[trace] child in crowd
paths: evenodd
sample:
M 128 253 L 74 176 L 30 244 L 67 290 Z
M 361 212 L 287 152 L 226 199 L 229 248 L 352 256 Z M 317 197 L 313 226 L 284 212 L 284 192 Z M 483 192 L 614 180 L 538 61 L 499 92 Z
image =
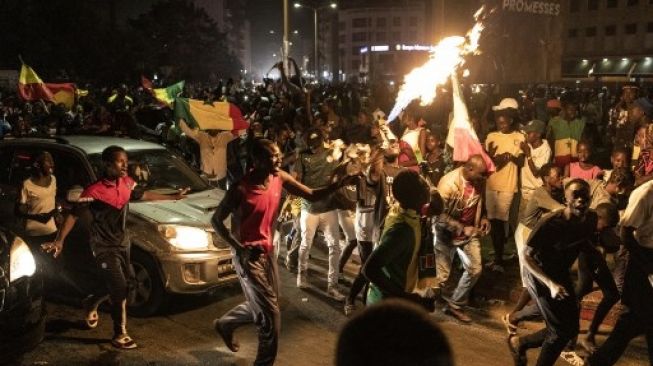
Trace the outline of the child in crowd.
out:
M 648 124 L 645 128 L 645 136 L 640 143 L 640 153 L 638 159 L 638 163 L 635 169 L 634 173 L 636 177 L 636 186 L 638 186 L 652 179 L 653 179 L 653 124 Z
M 588 180 L 592 179 L 596 179 L 602 175 L 602 170 L 597 166 L 590 162 L 592 151 L 591 146 L 586 142 L 580 142 L 577 146 L 578 162 L 573 162 L 565 167 L 565 176 L 574 179 L 576 178 Z
M 444 158 L 444 152 L 440 145 L 441 143 L 439 136 L 433 132 L 428 134 L 426 144 L 426 148 L 425 161 L 421 164 L 422 172 L 432 186 L 437 187 L 440 179 L 445 173 L 446 164 Z
M 606 170 L 603 171 L 603 176 L 602 178 L 604 182 L 608 181 L 614 169 L 624 168 L 628 167 L 628 154 L 626 149 L 620 148 L 615 148 L 612 153 L 610 158 L 612 169 Z
M 634 143 L 631 160 L 633 170 L 637 168 L 640 154 L 642 146 L 646 144 L 646 137 L 647 125 L 641 125 L 637 128 Z

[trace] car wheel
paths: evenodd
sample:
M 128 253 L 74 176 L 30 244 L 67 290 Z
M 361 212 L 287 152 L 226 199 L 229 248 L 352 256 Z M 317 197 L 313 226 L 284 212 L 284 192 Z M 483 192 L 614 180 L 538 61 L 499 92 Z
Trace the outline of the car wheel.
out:
M 155 262 L 148 254 L 138 250 L 132 250 L 131 257 L 131 262 L 135 277 L 134 289 L 130 292 L 128 304 L 129 304 L 129 313 L 135 316 L 139 316 L 143 317 L 153 315 L 162 307 L 166 296 L 163 286 L 162 280 Z

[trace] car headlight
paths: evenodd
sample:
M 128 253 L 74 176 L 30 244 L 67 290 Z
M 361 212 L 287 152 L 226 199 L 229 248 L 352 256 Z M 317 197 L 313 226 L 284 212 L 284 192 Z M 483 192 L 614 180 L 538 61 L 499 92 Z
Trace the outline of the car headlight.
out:
M 159 230 L 165 239 L 172 245 L 178 249 L 185 250 L 196 250 L 207 249 L 212 243 L 211 234 L 201 228 L 188 226 L 172 225 L 160 225 Z
M 23 240 L 16 236 L 12 245 L 10 253 L 10 283 L 22 277 L 31 276 L 35 273 L 36 267 L 35 259 L 28 246 Z

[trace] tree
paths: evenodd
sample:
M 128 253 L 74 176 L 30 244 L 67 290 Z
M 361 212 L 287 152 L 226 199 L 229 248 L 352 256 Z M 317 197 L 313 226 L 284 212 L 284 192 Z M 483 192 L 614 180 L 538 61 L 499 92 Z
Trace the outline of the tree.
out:
M 206 80 L 213 74 L 220 76 L 229 76 L 238 74 L 241 66 L 237 58 L 228 52 L 225 34 L 220 32 L 216 24 L 205 11 L 184 0 L 168 0 L 154 4 L 150 11 L 129 22 L 132 33 L 137 39 L 139 51 L 136 57 L 147 69 L 159 69 L 163 67 L 170 67 L 176 79 Z

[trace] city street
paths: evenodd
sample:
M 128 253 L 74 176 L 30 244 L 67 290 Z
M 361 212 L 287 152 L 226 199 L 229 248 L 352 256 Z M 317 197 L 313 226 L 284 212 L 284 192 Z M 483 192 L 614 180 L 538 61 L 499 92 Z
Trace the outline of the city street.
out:
M 117 351 L 110 345 L 111 323 L 109 313 L 102 313 L 99 326 L 94 330 L 81 330 L 79 324 L 81 312 L 77 306 L 48 303 L 48 324 L 45 342 L 24 357 L 22 365 L 250 365 L 255 355 L 256 336 L 254 327 L 246 327 L 236 334 L 242 349 L 236 354 L 231 353 L 217 337 L 211 327 L 212 320 L 243 300 L 238 285 L 210 296 L 174 297 L 167 314 L 146 318 L 129 318 L 129 331 L 141 348 L 130 351 Z M 310 281 L 313 287 L 309 292 L 295 288 L 295 278 L 284 267 L 279 268 L 282 281 L 282 328 L 277 365 L 333 365 L 337 333 L 346 320 L 339 304 L 323 296 L 325 262 L 322 254 L 314 249 L 311 261 L 320 265 L 313 266 Z M 493 365 L 500 366 L 513 364 L 506 346 L 504 327 L 498 320 L 503 308 L 496 306 L 486 310 L 478 310 L 473 313 L 476 323 L 472 325 L 461 325 L 437 311 L 434 315 L 448 336 L 453 348 L 457 365 Z M 646 349 L 642 339 L 632 344 L 618 365 L 631 366 L 646 364 Z M 538 350 L 529 352 L 529 360 L 534 363 Z M 528 325 L 532 330 L 540 325 L 534 323 Z M 567 365 L 563 360 L 557 365 Z M 348 272 L 356 269 L 351 265 Z

